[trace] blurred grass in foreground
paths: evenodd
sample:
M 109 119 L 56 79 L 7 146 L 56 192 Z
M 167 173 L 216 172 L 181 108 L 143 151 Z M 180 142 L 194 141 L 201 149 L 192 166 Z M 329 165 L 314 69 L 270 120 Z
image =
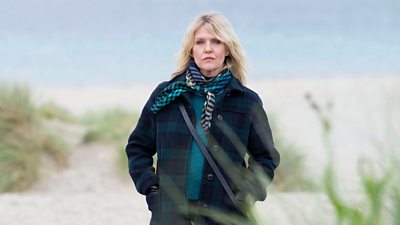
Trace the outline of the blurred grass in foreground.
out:
M 322 136 L 327 152 L 329 161 L 326 169 L 324 178 L 325 192 L 335 210 L 336 224 L 341 225 L 400 225 L 400 188 L 399 184 L 400 178 L 400 161 L 397 155 L 400 149 L 400 147 L 397 139 L 391 138 L 400 134 L 398 129 L 396 119 L 398 118 L 383 115 L 383 120 L 389 123 L 384 125 L 390 130 L 387 133 L 376 147 L 376 151 L 381 154 L 381 160 L 377 165 L 376 160 L 360 159 L 358 163 L 358 171 L 361 189 L 360 193 L 343 193 L 339 185 L 340 182 L 335 173 L 334 152 L 330 138 L 333 125 L 331 120 L 333 104 L 329 102 L 323 107 L 315 101 L 311 95 L 305 95 L 311 107 L 316 113 L 322 126 Z M 391 103 L 390 111 L 400 112 L 400 98 L 390 99 L 395 101 Z M 386 112 L 390 115 L 394 112 Z M 357 196 L 351 196 L 351 194 L 357 194 Z M 390 146 L 390 148 L 385 147 Z
M 83 141 L 84 143 L 99 142 L 112 145 L 118 153 L 118 164 L 121 169 L 125 172 L 128 170 L 127 161 L 125 150 L 125 147 L 127 143 L 128 137 L 132 129 L 138 118 L 137 114 L 120 109 L 116 108 L 94 112 L 88 112 L 80 118 L 80 122 L 88 129 L 84 136 Z
M 285 221 L 290 223 L 283 224 L 326 224 L 349 225 L 400 225 L 400 162 L 398 154 L 400 146 L 398 136 L 400 132 L 399 120 L 400 104 L 400 97 L 390 104 L 395 113 L 388 112 L 392 117 L 382 115 L 388 129 L 386 135 L 382 135 L 382 139 L 377 144 L 375 150 L 382 157 L 377 160 L 360 159 L 358 163 L 358 184 L 362 188 L 355 192 L 349 193 L 341 189 L 341 180 L 336 176 L 334 158 L 334 150 L 331 140 L 333 125 L 331 112 L 334 104 L 330 102 L 323 106 L 314 101 L 311 95 L 305 96 L 311 107 L 317 115 L 322 128 L 322 137 L 329 160 L 326 168 L 321 168 L 326 172 L 322 181 L 324 186 L 323 193 L 328 199 L 320 203 L 332 206 L 332 211 L 325 205 L 309 205 L 311 202 L 303 202 L 304 206 L 313 212 L 309 215 L 292 216 L 291 211 L 303 211 L 304 209 L 283 202 L 282 206 L 286 209 L 279 221 L 272 221 L 265 220 L 257 212 L 252 204 L 253 200 L 250 195 L 240 206 L 241 211 L 248 216 L 247 220 L 238 215 L 212 208 L 205 210 L 194 208 L 188 210 L 213 219 L 221 224 L 232 225 L 267 225 L 280 224 Z M 235 185 L 251 193 L 253 185 L 246 186 L 246 181 L 255 181 L 255 183 L 269 183 L 268 178 L 259 170 L 254 170 L 254 174 L 247 174 L 245 183 L 239 173 L 226 156 L 214 156 L 224 169 Z M 168 195 L 178 203 L 184 201 L 184 193 L 179 193 L 170 181 L 171 190 L 167 190 Z M 237 141 L 237 137 L 223 124 L 223 129 L 239 150 L 242 144 Z M 322 213 L 327 215 L 319 215 L 314 213 Z M 320 220 L 325 217 L 324 223 Z
M 66 165 L 68 152 L 66 145 L 60 139 L 44 129 L 43 130 L 42 123 L 44 119 L 39 112 L 40 110 L 31 101 L 29 87 L 20 85 L 13 85 L 5 83 L 0 83 L 0 192 L 21 191 L 27 188 L 39 178 L 39 168 L 44 155 L 48 155 L 52 159 L 60 166 Z

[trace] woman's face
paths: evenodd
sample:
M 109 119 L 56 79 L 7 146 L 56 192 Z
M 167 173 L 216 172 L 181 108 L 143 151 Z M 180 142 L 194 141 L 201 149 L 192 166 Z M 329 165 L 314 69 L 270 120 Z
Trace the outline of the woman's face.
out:
M 224 66 L 224 62 L 225 58 L 228 54 L 225 44 L 218 39 L 207 31 L 204 27 L 200 27 L 195 33 L 194 39 L 194 43 L 192 49 L 192 55 L 196 63 L 203 75 L 209 77 L 213 77 L 219 74 Z

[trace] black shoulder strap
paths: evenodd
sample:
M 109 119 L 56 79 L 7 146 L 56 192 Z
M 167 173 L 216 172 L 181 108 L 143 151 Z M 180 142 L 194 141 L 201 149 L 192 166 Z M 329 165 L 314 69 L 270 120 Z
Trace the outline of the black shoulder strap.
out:
M 200 137 L 196 131 L 191 121 L 183 104 L 181 103 L 180 102 L 179 107 L 181 112 L 186 123 L 186 124 L 190 131 L 193 137 L 197 143 L 203 154 L 205 158 L 208 162 L 227 193 L 232 202 L 236 205 L 236 200 L 235 196 L 233 192 L 229 186 L 225 178 L 222 174 L 218 167 L 205 146 Z

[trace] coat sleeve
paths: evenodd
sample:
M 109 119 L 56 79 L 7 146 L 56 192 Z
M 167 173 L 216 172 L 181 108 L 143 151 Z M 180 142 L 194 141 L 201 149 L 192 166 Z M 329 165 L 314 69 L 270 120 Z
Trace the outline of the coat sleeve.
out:
M 258 98 L 256 102 L 253 106 L 252 115 L 252 120 L 250 129 L 248 146 L 249 158 L 249 169 L 252 173 L 252 182 L 257 184 L 253 185 L 254 189 L 249 191 L 257 201 L 264 201 L 266 197 L 266 179 L 272 181 L 275 169 L 278 167 L 280 160 L 280 155 L 275 147 L 272 134 L 266 113 L 262 105 L 261 99 Z M 260 174 L 265 175 L 260 180 Z
M 166 86 L 166 82 L 159 85 L 153 92 L 144 107 L 142 111 L 136 126 L 132 133 L 130 134 L 127 146 L 125 148 L 128 160 L 129 173 L 133 181 L 138 192 L 145 195 L 149 187 L 153 185 L 158 185 L 159 182 L 153 166 L 153 157 L 156 153 L 156 128 L 155 115 L 150 109 L 158 93 Z

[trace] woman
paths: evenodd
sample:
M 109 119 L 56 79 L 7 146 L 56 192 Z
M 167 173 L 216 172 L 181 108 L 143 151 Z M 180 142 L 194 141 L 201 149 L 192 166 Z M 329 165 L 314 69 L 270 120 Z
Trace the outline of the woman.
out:
M 218 210 L 238 218 L 247 218 L 242 207 L 247 200 L 262 201 L 266 198 L 266 182 L 261 182 L 258 176 L 253 176 L 258 171 L 262 171 L 269 179 L 273 178 L 275 169 L 279 163 L 279 154 L 275 149 L 268 121 L 260 99 L 257 94 L 244 86 L 245 77 L 245 59 L 238 40 L 229 22 L 220 13 L 211 13 L 198 16 L 185 34 L 183 46 L 178 58 L 178 67 L 171 80 L 158 85 L 145 105 L 136 127 L 130 136 L 126 150 L 129 163 L 129 171 L 139 193 L 146 195 L 149 210 L 152 212 L 151 224 L 177 225 L 182 224 L 220 224 L 211 212 Z M 212 155 L 234 195 L 235 199 L 230 198 L 210 164 L 205 158 L 198 144 L 193 138 L 179 108 L 180 104 L 184 106 L 202 141 Z M 153 165 L 153 156 L 157 153 L 158 159 L 156 169 Z M 246 152 L 249 156 L 249 161 L 244 160 Z

